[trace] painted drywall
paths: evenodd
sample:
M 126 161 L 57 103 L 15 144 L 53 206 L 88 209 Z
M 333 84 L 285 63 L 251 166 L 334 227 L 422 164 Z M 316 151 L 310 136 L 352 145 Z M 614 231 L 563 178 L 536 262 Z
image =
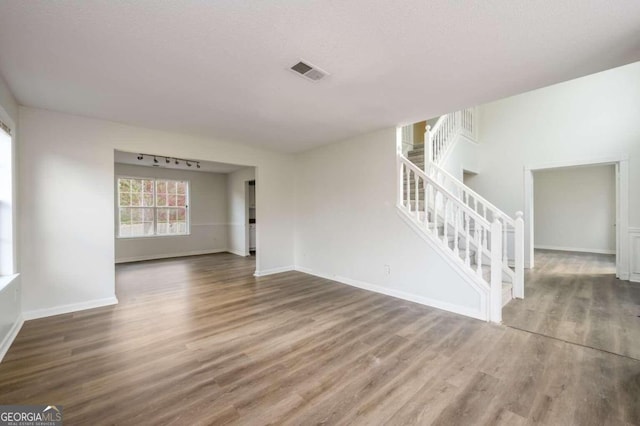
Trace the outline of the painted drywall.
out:
M 245 186 L 246 182 L 255 179 L 255 171 L 253 167 L 247 167 L 228 174 L 227 177 L 227 201 L 228 211 L 227 215 L 229 223 L 228 234 L 228 251 L 238 255 L 245 256 L 249 255 L 249 249 L 247 245 L 247 229 L 246 225 L 248 222 L 246 201 Z
M 158 155 L 214 161 L 256 167 L 256 179 L 261 182 L 257 201 L 263 226 L 259 227 L 257 268 L 260 273 L 289 268 L 293 265 L 293 158 L 289 155 L 275 153 L 225 141 L 208 139 L 136 127 L 45 110 L 20 107 L 20 157 L 23 161 L 19 173 L 21 212 L 21 229 L 22 277 L 24 309 L 35 315 L 57 311 L 66 306 L 70 309 L 91 305 L 92 301 L 114 300 L 114 150 L 153 153 Z
M 477 311 L 481 308 L 479 296 L 446 262 L 443 258 L 403 221 L 396 207 L 396 129 L 387 129 L 343 142 L 315 149 L 296 156 L 296 266 L 304 271 L 346 282 L 359 282 L 389 293 L 401 293 L 451 306 L 457 311 Z
M 616 245 L 615 236 L 615 166 L 604 166 L 551 169 L 534 172 L 534 247 L 601 253 L 614 253 Z
M 189 196 L 190 234 L 181 236 L 158 236 L 142 238 L 115 238 L 115 256 L 116 262 L 122 262 L 227 251 L 227 174 L 202 172 L 128 165 L 115 163 L 115 169 L 116 181 L 118 176 L 163 178 L 189 181 Z M 114 215 L 117 223 L 117 197 L 114 201 Z
M 470 182 L 471 187 L 504 211 L 511 214 L 524 209 L 524 169 L 570 162 L 617 158 L 628 158 L 629 176 L 629 226 L 640 226 L 640 126 L 640 63 L 636 63 L 480 106 L 480 141 L 478 174 Z M 525 214 L 525 236 L 527 241 L 530 219 Z

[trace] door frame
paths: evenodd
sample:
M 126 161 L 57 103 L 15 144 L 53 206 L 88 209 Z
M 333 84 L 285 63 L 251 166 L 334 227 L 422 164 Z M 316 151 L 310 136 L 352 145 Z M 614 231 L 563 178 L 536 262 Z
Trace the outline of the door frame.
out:
M 627 155 L 617 157 L 586 159 L 529 166 L 524 167 L 524 203 L 525 209 L 524 213 L 525 229 L 525 267 L 534 268 L 534 185 L 533 172 L 542 170 L 586 166 L 615 165 L 616 207 L 616 277 L 628 281 L 630 276 L 629 237 L 629 164 Z

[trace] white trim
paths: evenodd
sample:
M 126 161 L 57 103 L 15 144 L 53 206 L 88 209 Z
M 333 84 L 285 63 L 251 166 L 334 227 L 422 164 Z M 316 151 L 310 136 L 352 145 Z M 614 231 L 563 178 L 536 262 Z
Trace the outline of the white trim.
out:
M 16 279 L 18 278 L 20 274 L 12 274 L 14 275 L 0 276 L 0 291 L 4 290 L 4 289 Z
M 602 165 L 613 164 L 628 160 L 628 155 L 624 154 L 623 155 L 611 157 L 594 158 L 571 160 L 554 162 L 535 165 L 531 165 L 525 166 L 525 170 L 530 170 L 532 171 L 558 168 L 575 167 L 587 167 L 597 165 Z
M 114 296 L 109 298 L 97 299 L 78 303 L 59 306 L 23 312 L 23 318 L 25 321 L 47 317 L 96 308 L 118 304 L 118 299 Z
M 268 269 L 260 271 L 256 270 L 254 274 L 255 277 L 260 277 L 286 272 L 292 271 L 296 270 L 295 266 L 291 265 L 290 266 L 286 266 Z
M 226 252 L 239 256 L 243 257 L 247 257 L 249 255 L 239 250 L 227 249 Z
M 586 248 L 564 247 L 557 246 L 539 245 L 534 246 L 535 249 L 554 250 L 558 251 L 579 252 L 601 254 L 616 254 L 616 250 L 606 249 L 594 249 Z
M 228 252 L 229 250 L 225 248 L 218 249 L 196 250 L 194 251 L 182 252 L 167 254 L 160 254 L 152 255 L 138 256 L 123 258 L 116 259 L 115 262 L 116 264 L 142 261 L 163 259 L 181 257 L 200 255 L 208 254 L 212 254 L 224 252 Z
M 23 315 L 19 315 L 11 328 L 0 344 L 0 362 L 1 362 L 11 346 L 18 334 L 24 323 Z
M 300 272 L 348 285 L 365 290 L 416 303 L 470 317 L 476 319 L 487 321 L 485 309 L 481 308 L 477 310 L 421 296 L 416 295 L 399 290 L 391 289 L 378 285 L 339 276 L 329 276 L 325 274 L 318 273 L 308 268 L 296 266 L 296 270 Z

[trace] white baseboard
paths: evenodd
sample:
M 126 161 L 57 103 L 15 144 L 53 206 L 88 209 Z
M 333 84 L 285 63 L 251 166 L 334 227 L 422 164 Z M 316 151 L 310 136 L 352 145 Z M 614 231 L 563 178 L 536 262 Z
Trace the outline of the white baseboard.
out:
M 636 282 L 640 283 L 640 273 L 631 273 L 628 278 L 628 280 L 632 282 Z M 621 279 L 625 279 L 623 278 L 621 277 Z
M 244 257 L 248 256 L 248 254 L 246 254 L 238 250 L 227 249 L 226 252 L 236 255 Z
M 190 256 L 219 253 L 229 251 L 225 248 L 220 249 L 199 250 L 185 252 L 166 254 L 148 255 L 142 256 L 138 256 L 123 258 L 116 259 L 115 262 L 116 264 L 142 261 L 163 259 L 181 257 Z
M 534 248 L 537 249 L 554 250 L 558 251 L 581 252 L 587 253 L 604 254 L 616 254 L 616 250 L 596 249 L 581 248 L 569 247 L 549 246 L 545 245 L 535 245 Z
M 13 342 L 17 336 L 24 322 L 23 316 L 19 315 L 16 321 L 8 333 L 4 338 L 0 344 L 0 363 L 8 351 Z
M 255 277 L 261 277 L 274 274 L 296 270 L 294 266 L 290 265 L 291 266 L 286 266 L 282 267 L 274 268 L 258 271 L 256 270 L 254 274 Z
M 461 306 L 421 296 L 416 295 L 402 291 L 388 288 L 374 284 L 364 282 L 340 276 L 329 276 L 325 274 L 318 273 L 308 268 L 296 266 L 296 270 L 307 274 L 334 281 L 362 289 L 408 301 L 443 310 L 485 321 L 487 320 L 486 315 L 482 309 L 476 310 Z
M 50 308 L 28 311 L 23 312 L 23 318 L 25 321 L 74 312 L 118 304 L 118 299 L 114 296 L 109 298 L 98 299 L 72 304 L 58 306 Z

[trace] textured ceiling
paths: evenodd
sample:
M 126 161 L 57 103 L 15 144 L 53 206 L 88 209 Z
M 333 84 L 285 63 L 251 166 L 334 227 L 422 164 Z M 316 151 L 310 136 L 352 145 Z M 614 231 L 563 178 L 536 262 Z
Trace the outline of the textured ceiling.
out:
M 38 1 L 0 0 L 0 71 L 21 104 L 155 128 L 227 139 L 292 153 L 384 127 L 414 121 L 640 60 L 640 2 L 599 0 L 531 0 L 456 1 L 308 0 L 126 1 Z M 286 70 L 302 58 L 332 73 L 328 78 L 313 84 Z

